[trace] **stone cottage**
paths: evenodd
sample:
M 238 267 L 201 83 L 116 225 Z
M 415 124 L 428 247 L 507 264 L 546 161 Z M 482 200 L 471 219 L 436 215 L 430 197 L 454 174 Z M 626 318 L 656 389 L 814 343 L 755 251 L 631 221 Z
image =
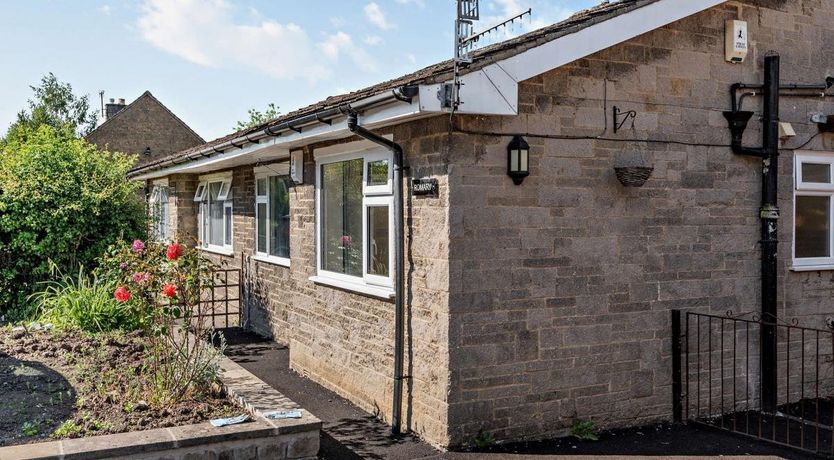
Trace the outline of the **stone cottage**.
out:
M 762 82 L 766 54 L 780 54 L 782 82 L 818 84 L 834 73 L 834 0 L 624 0 L 604 3 L 564 21 L 475 52 L 472 64 L 461 69 L 459 101 L 454 98 L 454 65 L 449 61 L 349 94 L 333 97 L 265 123 L 136 167 L 130 177 L 167 190 L 169 238 L 193 234 L 207 255 L 250 270 L 253 301 L 247 307 L 246 326 L 290 345 L 291 367 L 405 430 L 411 430 L 437 446 L 468 444 L 482 430 L 501 440 L 534 439 L 563 434 L 575 419 L 589 419 L 606 428 L 671 419 L 673 410 L 670 308 L 707 312 L 760 310 L 760 210 L 762 159 L 733 153 L 727 119 L 732 84 Z M 834 113 L 830 94 L 821 89 L 813 96 L 782 99 L 779 169 L 778 315 L 818 323 L 830 309 L 834 291 L 831 208 L 834 137 L 815 121 Z M 623 164 L 653 167 L 643 187 L 624 187 L 613 169 Z M 753 146 L 761 136 L 759 117 L 752 119 L 742 141 Z M 762 112 L 760 91 L 743 94 L 746 110 Z M 749 38 L 736 44 L 727 35 L 739 27 Z

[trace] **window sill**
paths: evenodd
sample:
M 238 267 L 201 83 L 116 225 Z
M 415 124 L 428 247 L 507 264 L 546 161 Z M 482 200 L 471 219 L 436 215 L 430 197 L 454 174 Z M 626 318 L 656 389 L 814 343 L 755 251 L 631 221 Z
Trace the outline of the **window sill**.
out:
M 260 262 L 265 263 L 281 266 L 289 268 L 290 266 L 290 259 L 272 256 L 260 255 L 253 256 L 253 260 Z
M 213 247 L 199 247 L 198 249 L 205 252 L 226 256 L 230 256 L 234 255 L 234 249 L 228 249 Z
M 799 266 L 794 266 L 790 267 L 790 270 L 796 272 L 822 271 L 834 270 L 834 264 L 827 264 L 823 265 L 819 265 Z
M 317 276 L 313 276 L 308 279 L 317 284 L 338 288 L 383 299 L 390 299 L 394 297 L 395 293 L 393 289 L 389 288 L 373 286 L 365 284 L 355 283 L 348 282 L 327 277 Z

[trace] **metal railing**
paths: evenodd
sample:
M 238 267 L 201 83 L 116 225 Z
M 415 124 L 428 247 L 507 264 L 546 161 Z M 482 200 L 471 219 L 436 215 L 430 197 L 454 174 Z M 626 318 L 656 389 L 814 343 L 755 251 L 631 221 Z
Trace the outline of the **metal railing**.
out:
M 680 311 L 673 311 L 673 385 L 675 418 L 690 423 L 704 424 L 774 443 L 834 457 L 834 367 L 831 360 L 834 347 L 834 331 L 799 326 L 796 322 L 788 323 L 765 321 L 755 315 L 718 315 L 687 312 L 683 319 Z M 762 356 L 769 352 L 775 354 L 776 368 L 771 372 L 762 372 Z M 763 336 L 774 333 L 776 348 L 768 351 L 762 348 Z
M 241 270 L 236 268 L 224 268 L 214 270 L 212 276 L 215 285 L 202 291 L 199 311 L 194 318 L 203 319 L 210 322 L 213 329 L 238 327 L 242 325 L 242 290 L 243 286 L 241 274 Z

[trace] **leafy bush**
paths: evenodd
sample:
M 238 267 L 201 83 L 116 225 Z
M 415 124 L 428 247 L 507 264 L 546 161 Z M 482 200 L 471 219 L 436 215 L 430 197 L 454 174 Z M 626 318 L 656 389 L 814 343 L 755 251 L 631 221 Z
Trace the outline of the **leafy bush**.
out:
M 194 392 L 210 391 L 210 385 L 215 382 L 219 372 L 219 359 L 222 354 L 209 343 L 216 337 L 202 311 L 207 306 L 201 303 L 202 293 L 213 288 L 214 264 L 202 257 L 198 250 L 175 243 L 167 245 L 136 240 L 133 244 L 115 247 L 102 262 L 100 270 L 119 281 L 112 295 L 118 300 L 133 309 L 143 330 L 147 336 L 152 371 L 156 382 L 155 395 L 156 402 L 163 404 L 175 402 Z
M 2 145 L 0 153 L 0 316 L 20 320 L 20 312 L 38 282 L 46 280 L 50 273 L 50 259 L 64 272 L 72 271 L 80 265 L 92 267 L 95 260 L 112 244 L 122 238 L 131 239 L 142 236 L 147 230 L 147 218 L 143 202 L 138 192 L 140 183 L 126 180 L 126 174 L 135 161 L 134 157 L 100 150 L 81 139 L 74 138 L 71 132 L 44 125 L 24 136 L 9 136 Z
M 138 321 L 133 311 L 113 298 L 113 292 L 116 286 L 114 281 L 108 281 L 100 278 L 94 274 L 90 276 L 86 274 L 83 267 L 79 267 L 77 276 L 62 275 L 54 265 L 53 272 L 58 279 L 40 283 L 44 288 L 29 297 L 40 315 L 40 320 L 64 328 L 77 328 L 89 332 L 103 332 L 118 329 L 128 330 L 137 328 Z
M 596 426 L 594 422 L 590 420 L 582 420 L 576 419 L 571 428 L 571 434 L 578 439 L 585 441 L 598 441 L 599 439 L 596 433 Z

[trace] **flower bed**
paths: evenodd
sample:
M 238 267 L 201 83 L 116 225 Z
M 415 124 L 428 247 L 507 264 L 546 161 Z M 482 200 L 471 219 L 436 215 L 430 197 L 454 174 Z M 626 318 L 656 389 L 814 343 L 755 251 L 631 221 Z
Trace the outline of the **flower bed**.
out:
M 147 338 L 137 332 L 88 335 L 73 331 L 16 331 L 8 327 L 0 330 L 0 446 L 37 442 L 47 438 L 59 439 L 142 430 L 191 424 L 213 418 L 240 414 L 244 411 L 222 393 L 218 385 L 209 390 L 193 391 L 174 401 L 155 396 L 151 358 L 146 348 Z

